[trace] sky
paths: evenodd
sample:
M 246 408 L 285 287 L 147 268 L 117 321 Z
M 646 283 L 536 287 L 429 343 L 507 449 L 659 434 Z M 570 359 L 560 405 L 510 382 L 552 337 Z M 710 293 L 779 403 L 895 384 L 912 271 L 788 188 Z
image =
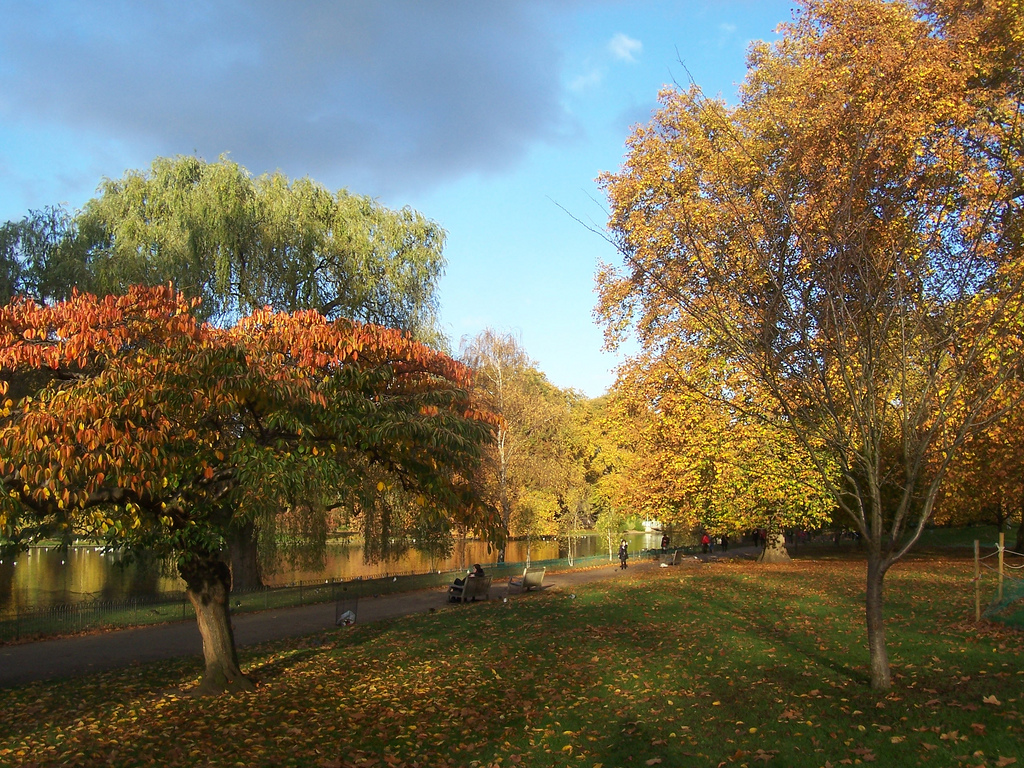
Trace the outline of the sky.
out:
M 610 387 L 627 350 L 603 351 L 603 331 L 594 319 L 594 276 L 600 263 L 618 263 L 617 253 L 602 234 L 608 213 L 597 176 L 620 168 L 631 127 L 650 121 L 662 87 L 694 81 L 707 94 L 734 104 L 751 40 L 775 40 L 777 25 L 792 19 L 794 0 L 678 0 L 671 2 L 585 0 L 249 0 L 0 1 L 0 222 L 58 203 L 76 210 L 94 195 L 101 180 L 148 167 L 156 157 L 192 154 L 212 161 L 225 154 L 255 175 L 274 171 L 371 196 L 390 208 L 410 206 L 445 227 L 447 271 L 440 285 L 441 323 L 453 346 L 487 328 L 517 334 L 524 349 L 553 384 L 596 398 Z

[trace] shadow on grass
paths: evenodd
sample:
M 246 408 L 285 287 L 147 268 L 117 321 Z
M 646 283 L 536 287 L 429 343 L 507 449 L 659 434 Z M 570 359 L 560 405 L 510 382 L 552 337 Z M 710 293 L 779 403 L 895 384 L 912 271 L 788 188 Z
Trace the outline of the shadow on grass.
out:
M 729 606 L 725 611 L 736 627 L 745 627 L 745 631 L 739 633 L 750 635 L 770 645 L 782 645 L 790 656 L 803 659 L 821 669 L 827 669 L 851 682 L 866 686 L 870 685 L 870 677 L 866 669 L 845 659 L 846 653 L 828 655 L 819 649 L 805 626 L 794 624 L 780 624 L 769 619 L 769 612 L 776 616 L 784 616 L 784 607 L 779 594 L 763 587 L 748 577 L 733 577 L 726 573 L 717 577 L 733 586 L 736 594 L 723 603 Z M 796 668 L 786 664 L 780 659 L 773 671 L 778 682 L 797 677 L 810 668 L 802 665 Z M 814 598 L 807 590 L 801 589 L 791 594 L 794 603 Z M 803 616 L 809 616 L 806 605 L 799 605 L 794 609 Z M 756 609 L 742 610 L 735 606 L 744 604 L 760 606 Z M 833 612 L 842 612 L 844 608 L 836 607 Z M 799 577 L 799 573 L 793 573 L 794 580 Z

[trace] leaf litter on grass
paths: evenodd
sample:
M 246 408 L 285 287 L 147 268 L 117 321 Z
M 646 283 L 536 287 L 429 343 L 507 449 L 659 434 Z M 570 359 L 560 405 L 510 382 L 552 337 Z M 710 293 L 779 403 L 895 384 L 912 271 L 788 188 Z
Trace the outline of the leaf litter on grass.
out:
M 283 641 L 243 652 L 243 664 L 260 683 L 254 692 L 233 697 L 195 700 L 181 693 L 201 672 L 195 660 L 157 664 L 57 683 L 41 683 L 4 692 L 9 703 L 0 717 L 0 765 L 194 765 L 199 756 L 205 765 L 375 766 L 602 765 L 739 765 L 956 764 L 960 754 L 990 766 L 1018 756 L 1021 734 L 1022 637 L 995 629 L 982 634 L 956 616 L 956 606 L 969 614 L 972 595 L 957 581 L 965 563 L 941 561 L 895 569 L 887 582 L 895 683 L 883 696 L 868 689 L 862 613 L 857 603 L 864 565 L 847 561 L 801 562 L 765 568 L 743 562 L 715 564 L 682 578 L 666 570 L 576 588 L 576 601 L 554 592 L 324 633 L 313 642 Z M 943 609 L 933 614 L 921 608 L 922 595 Z

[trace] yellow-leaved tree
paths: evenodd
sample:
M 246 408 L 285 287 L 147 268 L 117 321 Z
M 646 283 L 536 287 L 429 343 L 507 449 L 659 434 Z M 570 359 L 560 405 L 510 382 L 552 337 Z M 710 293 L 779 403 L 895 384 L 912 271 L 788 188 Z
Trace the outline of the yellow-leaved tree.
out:
M 883 619 L 884 574 L 914 545 L 931 515 L 950 464 L 987 407 L 1020 371 L 1019 356 L 1005 353 L 1021 316 L 1024 106 L 1020 61 L 1024 60 L 1024 17 L 1016 3 L 957 0 L 804 0 L 776 44 L 756 44 L 750 51 L 747 75 L 735 107 L 704 97 L 697 87 L 665 90 L 653 121 L 632 133 L 623 169 L 603 179 L 611 205 L 610 228 L 622 254 L 623 266 L 600 272 L 601 308 L 612 341 L 634 328 L 643 350 L 657 356 L 672 339 L 707 350 L 737 368 L 767 401 L 774 423 L 802 445 L 840 509 L 863 537 L 867 559 L 865 606 L 872 687 L 887 690 L 891 682 Z M 981 360 L 992 361 L 983 378 L 978 375 Z
M 620 503 L 675 527 L 704 530 L 715 536 L 731 536 L 757 529 L 767 532 L 761 561 L 789 560 L 782 532 L 790 528 L 816 528 L 830 519 L 835 505 L 820 474 L 802 444 L 780 422 L 780 417 L 739 368 L 713 359 L 705 349 L 672 344 L 655 356 L 641 355 L 624 365 L 612 394 L 613 413 L 620 439 L 630 447 L 625 473 L 632 481 L 619 486 L 625 497 Z M 827 469 L 835 480 L 834 462 L 828 462 Z

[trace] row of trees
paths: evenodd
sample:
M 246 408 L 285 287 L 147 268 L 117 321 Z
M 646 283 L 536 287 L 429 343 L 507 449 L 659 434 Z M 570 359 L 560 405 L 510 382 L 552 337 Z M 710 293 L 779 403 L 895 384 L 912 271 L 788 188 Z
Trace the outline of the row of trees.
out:
M 380 558 L 412 539 L 441 554 L 453 545 L 453 533 L 480 535 L 502 548 L 506 537 L 566 535 L 590 521 L 597 480 L 611 471 L 592 435 L 596 414 L 586 399 L 550 385 L 513 336 L 487 331 L 463 343 L 460 363 L 438 350 L 447 344 L 435 325 L 436 283 L 442 268 L 443 230 L 411 210 L 388 211 L 367 198 L 328 191 L 308 180 L 290 182 L 279 174 L 254 178 L 233 162 L 176 157 L 102 185 L 98 196 L 73 215 L 54 207 L 0 227 L 0 487 L 0 545 L 17 548 L 40 538 L 88 538 L 116 547 L 170 556 L 185 582 L 203 638 L 206 667 L 202 692 L 247 686 L 239 671 L 229 622 L 229 590 L 259 584 L 261 568 L 274 566 L 282 542 L 294 556 L 321 553 L 331 526 L 359 524 L 368 558 Z
M 606 416 L 602 401 L 588 400 L 574 390 L 562 390 L 549 383 L 514 335 L 488 329 L 471 339 L 463 339 L 460 358 L 476 371 L 475 393 L 490 410 L 502 417 L 495 440 L 486 450 L 482 485 L 493 507 L 499 511 L 503 526 L 510 536 L 529 539 L 559 536 L 566 541 L 571 558 L 575 532 L 591 526 L 600 515 L 606 527 L 613 519 L 617 535 L 625 521 L 616 516 L 606 487 L 620 467 L 617 446 L 605 427 Z

